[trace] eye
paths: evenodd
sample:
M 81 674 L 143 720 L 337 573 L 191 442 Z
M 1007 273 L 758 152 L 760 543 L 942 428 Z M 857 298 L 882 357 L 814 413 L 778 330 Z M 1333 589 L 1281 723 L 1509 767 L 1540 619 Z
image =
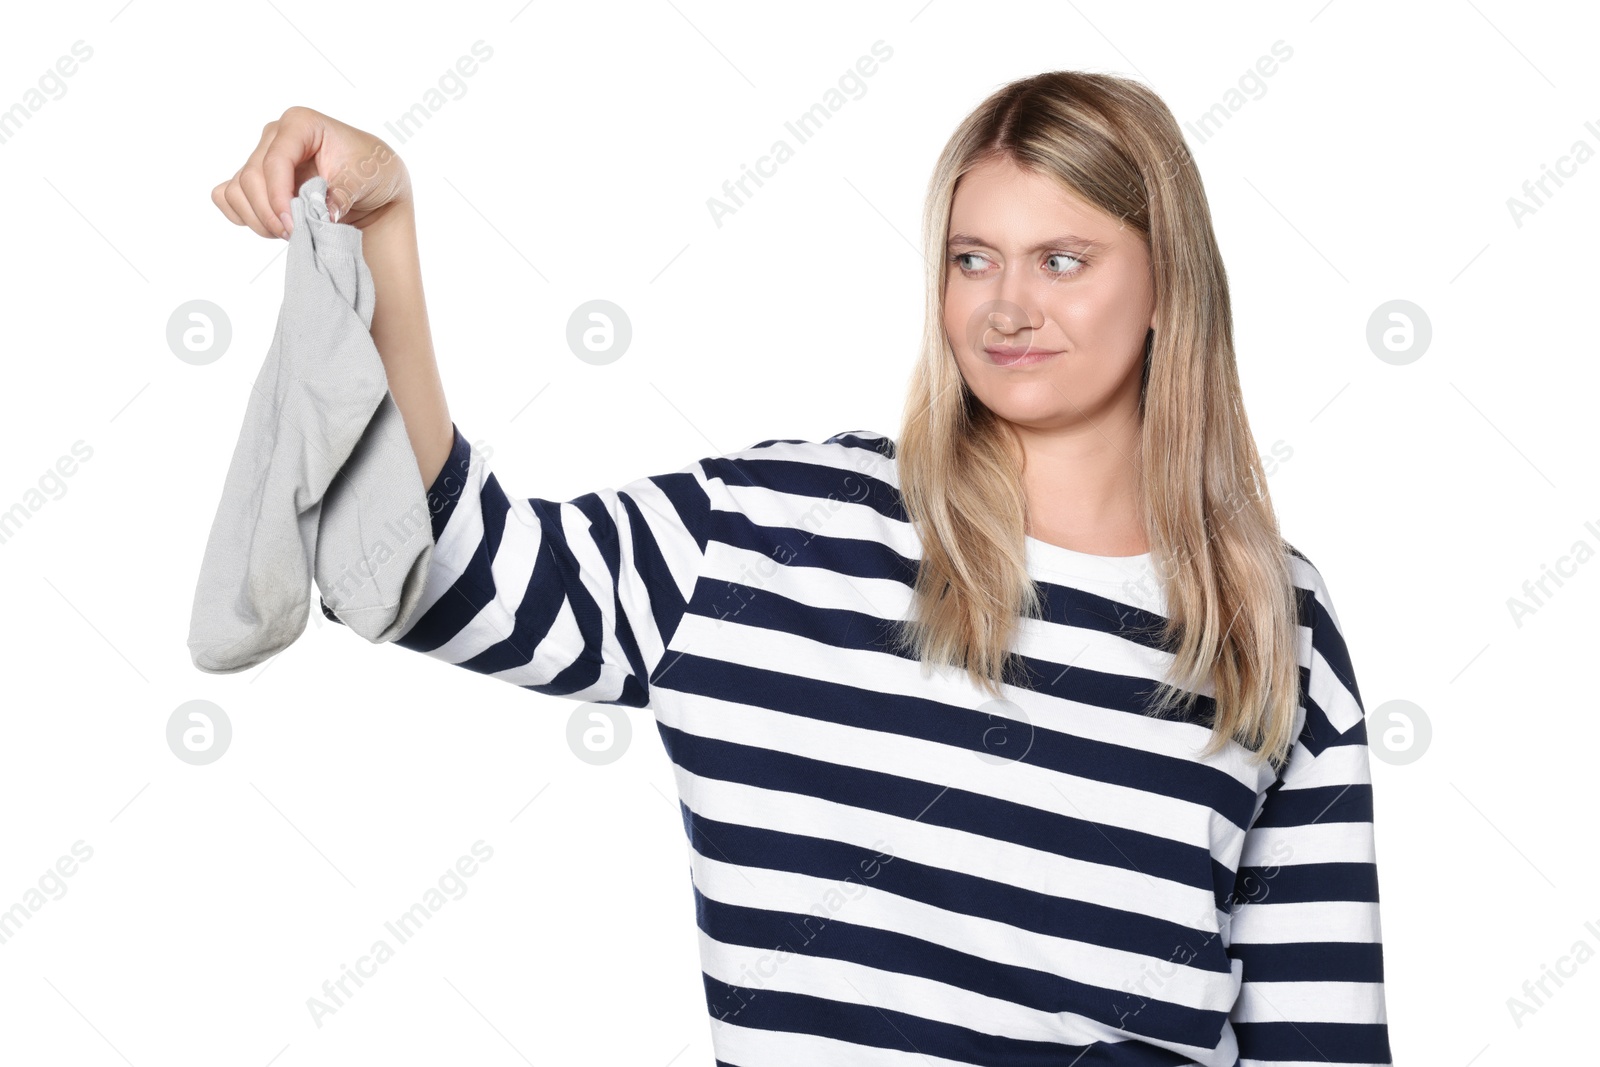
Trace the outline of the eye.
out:
M 1074 276 L 1087 267 L 1087 261 L 1084 257 L 1074 253 L 1054 252 L 1047 255 L 1045 259 L 1047 273 L 1056 279 Z M 987 257 L 975 252 L 953 253 L 948 260 L 969 277 L 974 277 L 983 273 L 981 261 L 977 266 L 968 266 L 967 260 L 985 261 Z M 1047 265 L 1055 261 L 1062 261 L 1069 265 L 1059 268 Z
M 1085 263 L 1083 259 L 1073 254 L 1056 252 L 1047 257 L 1047 261 L 1052 260 L 1068 260 L 1077 265 L 1071 268 L 1052 272 L 1064 276 L 1071 275 L 1082 269 Z

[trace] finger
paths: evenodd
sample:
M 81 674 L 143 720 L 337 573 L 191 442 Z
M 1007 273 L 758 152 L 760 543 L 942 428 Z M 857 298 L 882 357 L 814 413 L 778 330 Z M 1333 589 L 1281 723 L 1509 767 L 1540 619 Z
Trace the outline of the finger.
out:
M 242 192 L 254 214 L 266 231 L 265 236 L 288 239 L 287 227 L 272 210 L 267 194 L 264 174 L 259 166 L 247 166 L 241 173 L 239 183 Z
M 212 190 L 211 198 L 220 211 L 232 222 L 237 225 L 244 225 L 244 221 L 238 214 L 227 200 L 226 191 L 236 178 L 237 173 L 234 178 L 219 184 Z
M 295 178 L 301 164 L 314 156 L 321 145 L 323 133 L 321 126 L 306 109 L 291 106 L 279 121 L 261 162 L 267 207 L 275 219 L 280 215 L 292 215 L 290 202 L 297 193 Z
M 258 217 L 249 199 L 242 188 L 241 181 L 244 171 L 241 171 L 240 177 L 229 183 L 224 194 L 227 202 L 232 208 L 241 223 L 262 237 L 275 238 L 279 235 L 275 230 L 269 230 Z
M 265 237 L 278 237 L 282 224 L 270 228 L 264 224 L 252 202 L 247 185 L 251 173 L 258 168 L 258 162 L 271 138 L 273 123 L 269 123 L 264 126 L 256 147 L 223 191 L 224 200 L 231 208 L 238 223 L 246 226 L 259 235 Z
M 255 216 L 267 230 L 266 236 L 288 238 L 288 228 L 279 217 L 278 212 L 272 204 L 262 163 L 275 139 L 282 120 L 274 120 L 265 124 L 258 144 L 241 170 L 238 183 Z

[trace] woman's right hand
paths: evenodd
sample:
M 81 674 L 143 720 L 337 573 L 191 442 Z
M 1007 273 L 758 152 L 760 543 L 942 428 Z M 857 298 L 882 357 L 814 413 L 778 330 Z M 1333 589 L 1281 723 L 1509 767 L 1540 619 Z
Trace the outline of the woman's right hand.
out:
M 287 239 L 291 226 L 290 203 L 305 180 L 319 173 L 328 183 L 327 199 L 332 220 L 362 227 L 384 215 L 387 207 L 411 199 L 411 184 L 404 163 L 382 139 L 311 109 L 294 105 L 263 128 L 260 141 L 236 175 L 212 189 L 212 201 L 234 224 L 247 226 L 262 237 Z

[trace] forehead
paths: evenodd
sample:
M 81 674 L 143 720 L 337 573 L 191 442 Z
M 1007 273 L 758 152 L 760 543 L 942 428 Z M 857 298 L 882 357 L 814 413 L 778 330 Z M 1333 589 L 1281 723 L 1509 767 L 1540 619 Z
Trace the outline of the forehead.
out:
M 1053 177 L 1018 167 L 1008 159 L 986 161 L 963 174 L 956 184 L 950 214 L 949 232 L 969 235 L 1000 247 L 1024 247 L 1048 235 L 1075 234 L 1092 241 L 1115 244 L 1126 230 L 1117 219 L 1092 206 Z

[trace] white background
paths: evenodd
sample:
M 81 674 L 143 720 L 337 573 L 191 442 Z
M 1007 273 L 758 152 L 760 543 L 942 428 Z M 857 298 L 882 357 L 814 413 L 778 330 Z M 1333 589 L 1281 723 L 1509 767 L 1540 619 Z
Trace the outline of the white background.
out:
M 1432 722 L 1432 745 L 1411 764 L 1373 763 L 1388 1002 L 1396 1063 L 1460 1067 L 1563 1062 L 1592 1053 L 1600 958 L 1587 959 L 1519 1027 L 1506 1002 L 1583 941 L 1600 952 L 1592 803 L 1598 729 L 1592 683 L 1600 564 L 1587 559 L 1519 626 L 1507 603 L 1581 541 L 1600 547 L 1593 430 L 1598 159 L 1583 164 L 1519 227 L 1506 202 L 1581 139 L 1600 150 L 1594 15 L 1575 5 L 1504 2 L 1235 4 L 957 3 L 754 5 L 704 0 L 403 6 L 288 0 L 242 5 L 119 1 L 10 9 L 0 41 L 0 109 L 18 103 L 80 38 L 94 52 L 0 149 L 6 336 L 0 511 L 24 503 L 27 521 L 0 545 L 6 628 L 0 910 L 13 906 L 81 839 L 94 853 L 0 950 L 0 1061 L 89 1065 L 601 1062 L 696 1066 L 712 1060 L 683 834 L 669 766 L 649 713 L 633 711 L 634 747 L 609 767 L 579 762 L 565 743 L 574 706 L 391 647 L 372 646 L 314 613 L 302 639 L 260 669 L 227 677 L 201 674 L 185 648 L 195 578 L 238 428 L 281 301 L 285 246 L 228 223 L 208 195 L 242 165 L 267 121 L 304 104 L 388 139 L 414 178 L 432 331 L 454 419 L 516 495 L 562 499 L 770 439 L 869 429 L 894 435 L 922 320 L 919 214 L 933 160 L 960 118 L 1001 83 L 1049 69 L 1082 68 L 1141 77 L 1189 124 L 1220 101 L 1279 39 L 1294 51 L 1212 138 L 1191 137 L 1229 271 L 1246 403 L 1258 444 L 1293 448 L 1269 487 L 1285 533 L 1327 576 L 1369 715 L 1390 699 L 1416 702 Z M 318 1028 L 306 1005 L 481 838 L 495 851 L 455 899 Z M 894 53 L 825 127 L 719 228 L 705 205 L 881 39 Z M 563 339 L 571 308 L 599 296 L 622 305 L 635 327 L 627 356 L 602 368 L 575 359 Z M 1422 306 L 1434 328 L 1430 350 L 1405 367 L 1378 360 L 1364 340 L 1372 309 L 1398 297 Z M 194 768 L 167 750 L 167 717 L 197 697 L 224 707 L 235 734 L 221 761 Z M 207 367 L 180 362 L 165 342 L 172 309 L 202 297 L 226 309 L 234 346 Z M 409 140 L 384 126 L 428 95 L 480 38 L 494 52 Z M 94 452 L 36 511 L 28 494 L 79 439 Z

